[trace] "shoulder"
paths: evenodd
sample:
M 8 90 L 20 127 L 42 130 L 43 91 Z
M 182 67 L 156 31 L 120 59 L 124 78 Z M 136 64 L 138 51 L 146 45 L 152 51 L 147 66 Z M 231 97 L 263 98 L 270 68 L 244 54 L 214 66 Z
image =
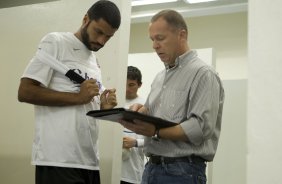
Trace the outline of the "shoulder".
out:
M 60 37 L 59 36 L 58 32 L 51 32 L 47 34 L 41 39 L 44 40 L 56 40 Z
M 208 64 L 200 58 L 198 57 L 197 52 L 193 50 L 191 53 L 190 58 L 188 55 L 186 62 L 187 60 L 187 62 L 186 66 L 188 70 L 193 71 L 198 75 L 199 74 L 207 73 L 211 73 L 216 74 L 214 67 Z
M 196 80 L 205 80 L 208 78 L 218 78 L 218 74 L 215 70 L 214 67 L 208 64 L 197 56 L 198 55 L 194 54 L 193 57 L 191 57 L 186 66 L 186 70 L 194 74 Z M 194 53 L 196 53 L 195 51 Z
M 213 67 L 209 65 L 205 64 L 206 65 L 203 65 L 200 67 L 199 68 L 198 74 L 201 75 L 206 75 L 204 74 L 209 75 L 217 75 L 217 73 L 214 68 L 215 67 Z
M 42 40 L 47 41 L 60 41 L 65 40 L 71 38 L 71 33 L 65 32 L 51 32 L 47 34 L 42 38 Z

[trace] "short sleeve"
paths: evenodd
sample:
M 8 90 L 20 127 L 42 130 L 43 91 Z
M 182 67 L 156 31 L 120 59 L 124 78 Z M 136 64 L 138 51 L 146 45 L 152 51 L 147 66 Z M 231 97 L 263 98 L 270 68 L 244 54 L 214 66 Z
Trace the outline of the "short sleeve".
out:
M 47 87 L 48 86 L 51 79 L 53 73 L 53 69 L 52 69 L 47 65 L 43 63 L 38 59 L 35 57 L 33 57 L 26 68 L 22 77 L 23 78 L 30 78 L 35 80 Z M 57 36 L 53 33 L 49 33 L 41 39 L 37 50 L 38 52 L 43 51 L 56 58 L 58 58 L 58 44 L 59 44 Z

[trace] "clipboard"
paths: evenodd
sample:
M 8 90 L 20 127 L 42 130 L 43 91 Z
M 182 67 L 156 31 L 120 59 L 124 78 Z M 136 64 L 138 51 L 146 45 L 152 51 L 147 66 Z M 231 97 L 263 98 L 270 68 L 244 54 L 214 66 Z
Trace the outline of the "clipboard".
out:
M 95 110 L 89 111 L 86 115 L 93 117 L 97 119 L 105 120 L 115 122 L 119 122 L 120 119 L 122 119 L 133 123 L 133 120 L 136 119 L 150 123 L 155 125 L 157 129 L 158 128 L 162 128 L 171 127 L 177 125 L 177 123 L 172 122 L 156 117 L 143 114 L 138 112 L 123 108 L 112 108 L 114 109 L 99 110 Z

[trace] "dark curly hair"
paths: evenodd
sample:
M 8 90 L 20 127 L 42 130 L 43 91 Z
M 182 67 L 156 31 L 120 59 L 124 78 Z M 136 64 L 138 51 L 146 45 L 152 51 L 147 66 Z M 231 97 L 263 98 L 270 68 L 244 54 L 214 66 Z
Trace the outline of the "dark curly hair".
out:
M 128 66 L 127 73 L 127 79 L 133 80 L 137 80 L 137 82 L 140 86 L 142 83 L 142 75 L 140 70 L 136 67 L 132 66 Z
M 120 25 L 121 21 L 121 17 L 120 12 L 118 8 L 113 2 L 106 0 L 99 0 L 91 6 L 87 12 L 88 16 L 89 16 L 90 20 L 94 20 L 96 21 L 102 18 L 104 20 L 113 28 L 118 29 Z

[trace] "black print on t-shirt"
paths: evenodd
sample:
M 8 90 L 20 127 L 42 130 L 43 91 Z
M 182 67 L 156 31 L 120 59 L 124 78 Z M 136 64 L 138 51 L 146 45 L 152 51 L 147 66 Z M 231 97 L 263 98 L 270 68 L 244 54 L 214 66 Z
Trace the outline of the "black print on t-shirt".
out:
M 86 80 L 92 79 L 94 78 L 90 77 L 87 73 L 84 73 L 84 77 L 82 71 L 79 69 L 72 69 L 74 72 L 78 74 Z M 100 81 L 97 81 L 97 86 L 98 84 L 99 89 L 101 89 L 102 85 Z

